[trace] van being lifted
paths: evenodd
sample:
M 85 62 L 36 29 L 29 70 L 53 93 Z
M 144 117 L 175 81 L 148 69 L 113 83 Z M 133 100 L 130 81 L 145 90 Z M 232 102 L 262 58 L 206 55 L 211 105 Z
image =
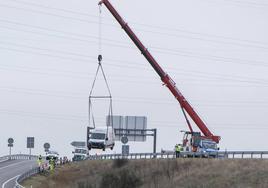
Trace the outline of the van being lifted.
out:
M 111 148 L 111 150 L 113 150 L 115 143 L 115 137 L 114 132 L 112 127 L 100 127 L 98 128 L 92 129 L 91 128 L 90 135 L 88 142 L 88 149 L 91 150 L 92 148 L 97 149 L 102 149 L 104 152 L 106 148 Z

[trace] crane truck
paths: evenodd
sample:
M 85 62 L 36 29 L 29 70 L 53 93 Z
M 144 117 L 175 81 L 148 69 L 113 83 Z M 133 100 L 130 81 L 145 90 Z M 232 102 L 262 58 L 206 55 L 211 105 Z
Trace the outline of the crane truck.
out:
M 184 132 L 183 141 L 182 140 L 183 151 L 196 152 L 204 152 L 204 153 L 218 150 L 217 145 L 221 138 L 213 134 L 208 128 L 204 122 L 183 95 L 176 86 L 176 83 L 172 79 L 161 67 L 149 51 L 143 44 L 136 35 L 130 27 L 124 20 L 117 11 L 111 3 L 107 0 L 102 0 L 98 3 L 100 7 L 103 3 L 104 4 L 120 25 L 122 28 L 134 43 L 141 52 L 142 54 L 147 60 L 159 76 L 163 83 L 169 90 L 173 95 L 178 102 L 182 110 L 185 119 L 188 126 L 189 130 Z M 197 132 L 193 130 L 192 126 L 188 117 L 188 115 L 201 131 L 201 132 Z M 202 131 L 203 135 L 201 135 Z

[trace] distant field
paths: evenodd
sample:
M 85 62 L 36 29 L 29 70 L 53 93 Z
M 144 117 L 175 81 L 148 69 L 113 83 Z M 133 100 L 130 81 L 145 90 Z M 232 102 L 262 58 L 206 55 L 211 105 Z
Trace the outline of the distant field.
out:
M 268 160 L 240 159 L 230 159 L 226 160 L 216 159 L 156 159 L 154 160 L 134 160 L 128 161 L 124 160 L 106 161 L 87 161 L 69 164 L 68 165 L 59 167 L 53 174 L 46 174 L 35 176 L 22 183 L 24 187 L 30 188 L 31 186 L 34 188 L 133 188 L 137 187 L 146 188 L 172 188 L 176 187 L 183 188 L 253 188 L 268 188 Z

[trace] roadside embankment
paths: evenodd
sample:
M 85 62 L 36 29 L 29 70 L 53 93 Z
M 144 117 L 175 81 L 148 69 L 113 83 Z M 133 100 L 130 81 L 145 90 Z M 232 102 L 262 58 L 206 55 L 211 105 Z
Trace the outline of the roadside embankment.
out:
M 145 188 L 172 188 L 176 187 L 185 188 L 227 188 L 236 187 L 251 188 L 264 188 L 268 187 L 268 160 L 254 159 L 155 159 L 151 160 L 106 160 L 86 161 L 64 165 L 59 167 L 51 174 L 42 174 L 33 177 L 22 183 L 27 188 L 55 188 L 134 188 L 138 187 Z

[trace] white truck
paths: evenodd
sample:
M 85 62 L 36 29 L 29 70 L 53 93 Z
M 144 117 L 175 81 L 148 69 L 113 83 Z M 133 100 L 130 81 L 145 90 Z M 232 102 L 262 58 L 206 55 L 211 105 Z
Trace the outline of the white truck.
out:
M 87 148 L 83 147 L 75 147 L 74 151 L 72 152 L 74 155 L 72 159 L 74 161 L 80 161 L 85 160 L 87 159 L 89 154 Z
M 192 157 L 192 155 L 190 152 L 194 152 L 196 153 L 195 156 L 210 158 L 210 157 L 215 158 L 219 149 L 216 142 L 210 139 L 205 138 L 201 136 L 200 132 L 195 132 L 183 131 L 181 132 L 185 132 L 184 134 L 182 147 L 184 152 L 189 152 L 186 157 Z
M 49 159 L 53 158 L 53 160 L 58 160 L 59 156 L 58 152 L 54 151 L 48 151 L 46 154 L 46 160 L 51 160 Z
M 98 127 L 100 128 L 91 129 L 90 131 L 90 135 L 88 139 L 88 149 L 91 150 L 92 148 L 97 149 L 102 149 L 104 152 L 106 148 L 111 148 L 109 149 L 113 150 L 115 143 L 115 135 L 112 127 Z

